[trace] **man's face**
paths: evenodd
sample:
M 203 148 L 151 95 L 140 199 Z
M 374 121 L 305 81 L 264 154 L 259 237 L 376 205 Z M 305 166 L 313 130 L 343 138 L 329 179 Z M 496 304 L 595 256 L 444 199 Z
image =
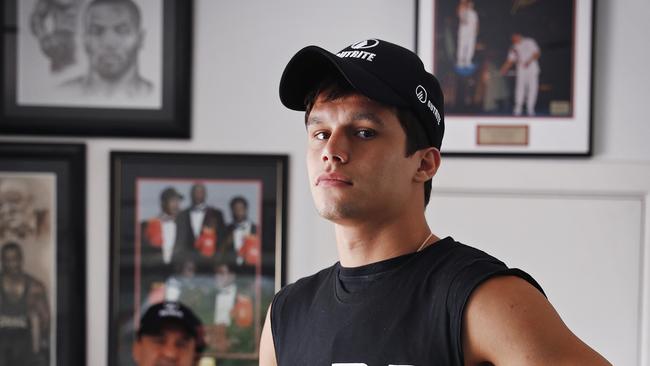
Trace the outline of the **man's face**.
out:
M 234 282 L 235 278 L 234 274 L 230 271 L 229 267 L 225 264 L 219 264 L 215 269 L 215 281 L 217 288 L 221 289 L 226 287 L 230 285 Z
M 521 41 L 522 37 L 521 34 L 516 33 L 512 35 L 511 38 L 513 44 L 517 44 Z
M 320 95 L 316 100 L 307 121 L 307 132 L 308 138 L 307 161 L 311 191 L 318 212 L 326 219 L 342 224 L 356 220 L 387 220 L 400 214 L 418 186 L 423 184 L 413 182 L 413 176 L 419 167 L 420 161 L 416 154 L 406 158 L 406 135 L 393 110 L 358 94 L 329 101 L 324 100 Z
M 238 201 L 233 204 L 232 210 L 233 216 L 235 221 L 238 222 L 244 221 L 247 217 L 247 209 L 246 205 L 242 202 Z
M 2 267 L 2 272 L 13 275 L 22 273 L 22 259 L 19 252 L 16 250 L 10 249 L 5 251 L 4 256 L 3 254 L 1 263 Z
M 196 185 L 192 191 L 192 202 L 195 206 L 196 205 L 204 203 L 206 198 L 206 194 L 205 187 L 201 185 Z
M 180 205 L 181 199 L 177 197 L 170 197 L 165 203 L 163 210 L 166 214 L 171 216 L 174 217 L 180 212 Z
M 182 330 L 171 329 L 163 330 L 162 335 L 142 335 L 134 344 L 132 351 L 133 357 L 138 366 L 192 366 L 196 360 L 195 339 Z
M 124 75 L 126 71 L 136 64 L 137 55 L 142 43 L 143 35 L 137 24 L 134 16 L 126 6 L 117 4 L 103 4 L 89 7 L 85 19 L 85 30 L 84 39 L 86 51 L 88 55 L 91 68 L 103 78 L 110 81 L 115 81 Z

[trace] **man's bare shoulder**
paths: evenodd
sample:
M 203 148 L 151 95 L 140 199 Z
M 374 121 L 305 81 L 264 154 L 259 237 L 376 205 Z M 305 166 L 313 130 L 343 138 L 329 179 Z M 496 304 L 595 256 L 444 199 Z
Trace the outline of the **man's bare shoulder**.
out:
M 592 365 L 609 365 L 610 363 L 578 338 L 569 330 L 553 307 L 543 294 L 524 279 L 514 276 L 497 276 L 486 281 L 474 290 L 469 299 L 463 315 L 463 347 L 466 366 L 488 362 L 494 364 L 539 365 L 587 364 Z

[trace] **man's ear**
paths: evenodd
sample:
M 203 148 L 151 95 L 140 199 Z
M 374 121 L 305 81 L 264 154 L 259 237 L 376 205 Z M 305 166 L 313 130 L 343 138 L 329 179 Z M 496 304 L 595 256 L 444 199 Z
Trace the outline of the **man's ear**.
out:
M 140 363 L 140 357 L 141 359 L 140 351 L 141 353 L 140 340 L 138 339 L 136 339 L 133 344 L 132 349 L 132 356 L 134 361 L 138 364 Z
M 437 148 L 433 147 L 422 149 L 417 151 L 416 154 L 418 154 L 420 158 L 420 164 L 416 173 L 413 180 L 419 183 L 423 183 L 431 179 L 436 173 L 440 165 L 441 161 L 441 156 L 440 152 Z

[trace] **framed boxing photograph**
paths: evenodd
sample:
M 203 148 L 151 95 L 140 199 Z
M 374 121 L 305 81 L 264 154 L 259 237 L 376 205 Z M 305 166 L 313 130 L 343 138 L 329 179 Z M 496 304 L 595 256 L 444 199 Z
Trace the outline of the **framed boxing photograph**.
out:
M 130 352 L 141 315 L 151 305 L 165 300 L 181 302 L 193 310 L 202 321 L 207 347 L 202 356 L 219 365 L 258 365 L 259 341 L 266 312 L 275 293 L 285 283 L 285 270 L 287 199 L 287 156 L 273 155 L 231 155 L 209 154 L 111 152 L 111 237 L 109 345 L 109 366 L 135 365 Z
M 0 6 L 0 16 L 3 32 L 0 38 L 0 85 L 3 91 L 0 103 L 0 132 L 15 134 L 107 136 L 190 138 L 191 66 L 192 42 L 192 1 L 174 0 L 6 0 Z
M 0 365 L 71 366 L 85 365 L 85 300 L 86 259 L 85 254 L 85 146 L 78 144 L 36 144 L 3 142 L 0 146 Z
M 489 155 L 591 156 L 592 127 L 592 62 L 594 7 L 593 0 L 559 0 L 537 1 L 500 0 L 416 0 L 416 49 L 426 68 L 440 80 L 445 98 L 445 133 L 441 152 L 450 155 Z

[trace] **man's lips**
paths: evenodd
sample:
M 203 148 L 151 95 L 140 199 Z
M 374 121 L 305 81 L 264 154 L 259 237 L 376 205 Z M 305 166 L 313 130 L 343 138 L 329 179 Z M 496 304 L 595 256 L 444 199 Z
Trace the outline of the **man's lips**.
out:
M 315 185 L 318 186 L 351 186 L 353 185 L 351 180 L 345 176 L 341 174 L 335 173 L 324 173 L 319 176 L 316 180 Z

